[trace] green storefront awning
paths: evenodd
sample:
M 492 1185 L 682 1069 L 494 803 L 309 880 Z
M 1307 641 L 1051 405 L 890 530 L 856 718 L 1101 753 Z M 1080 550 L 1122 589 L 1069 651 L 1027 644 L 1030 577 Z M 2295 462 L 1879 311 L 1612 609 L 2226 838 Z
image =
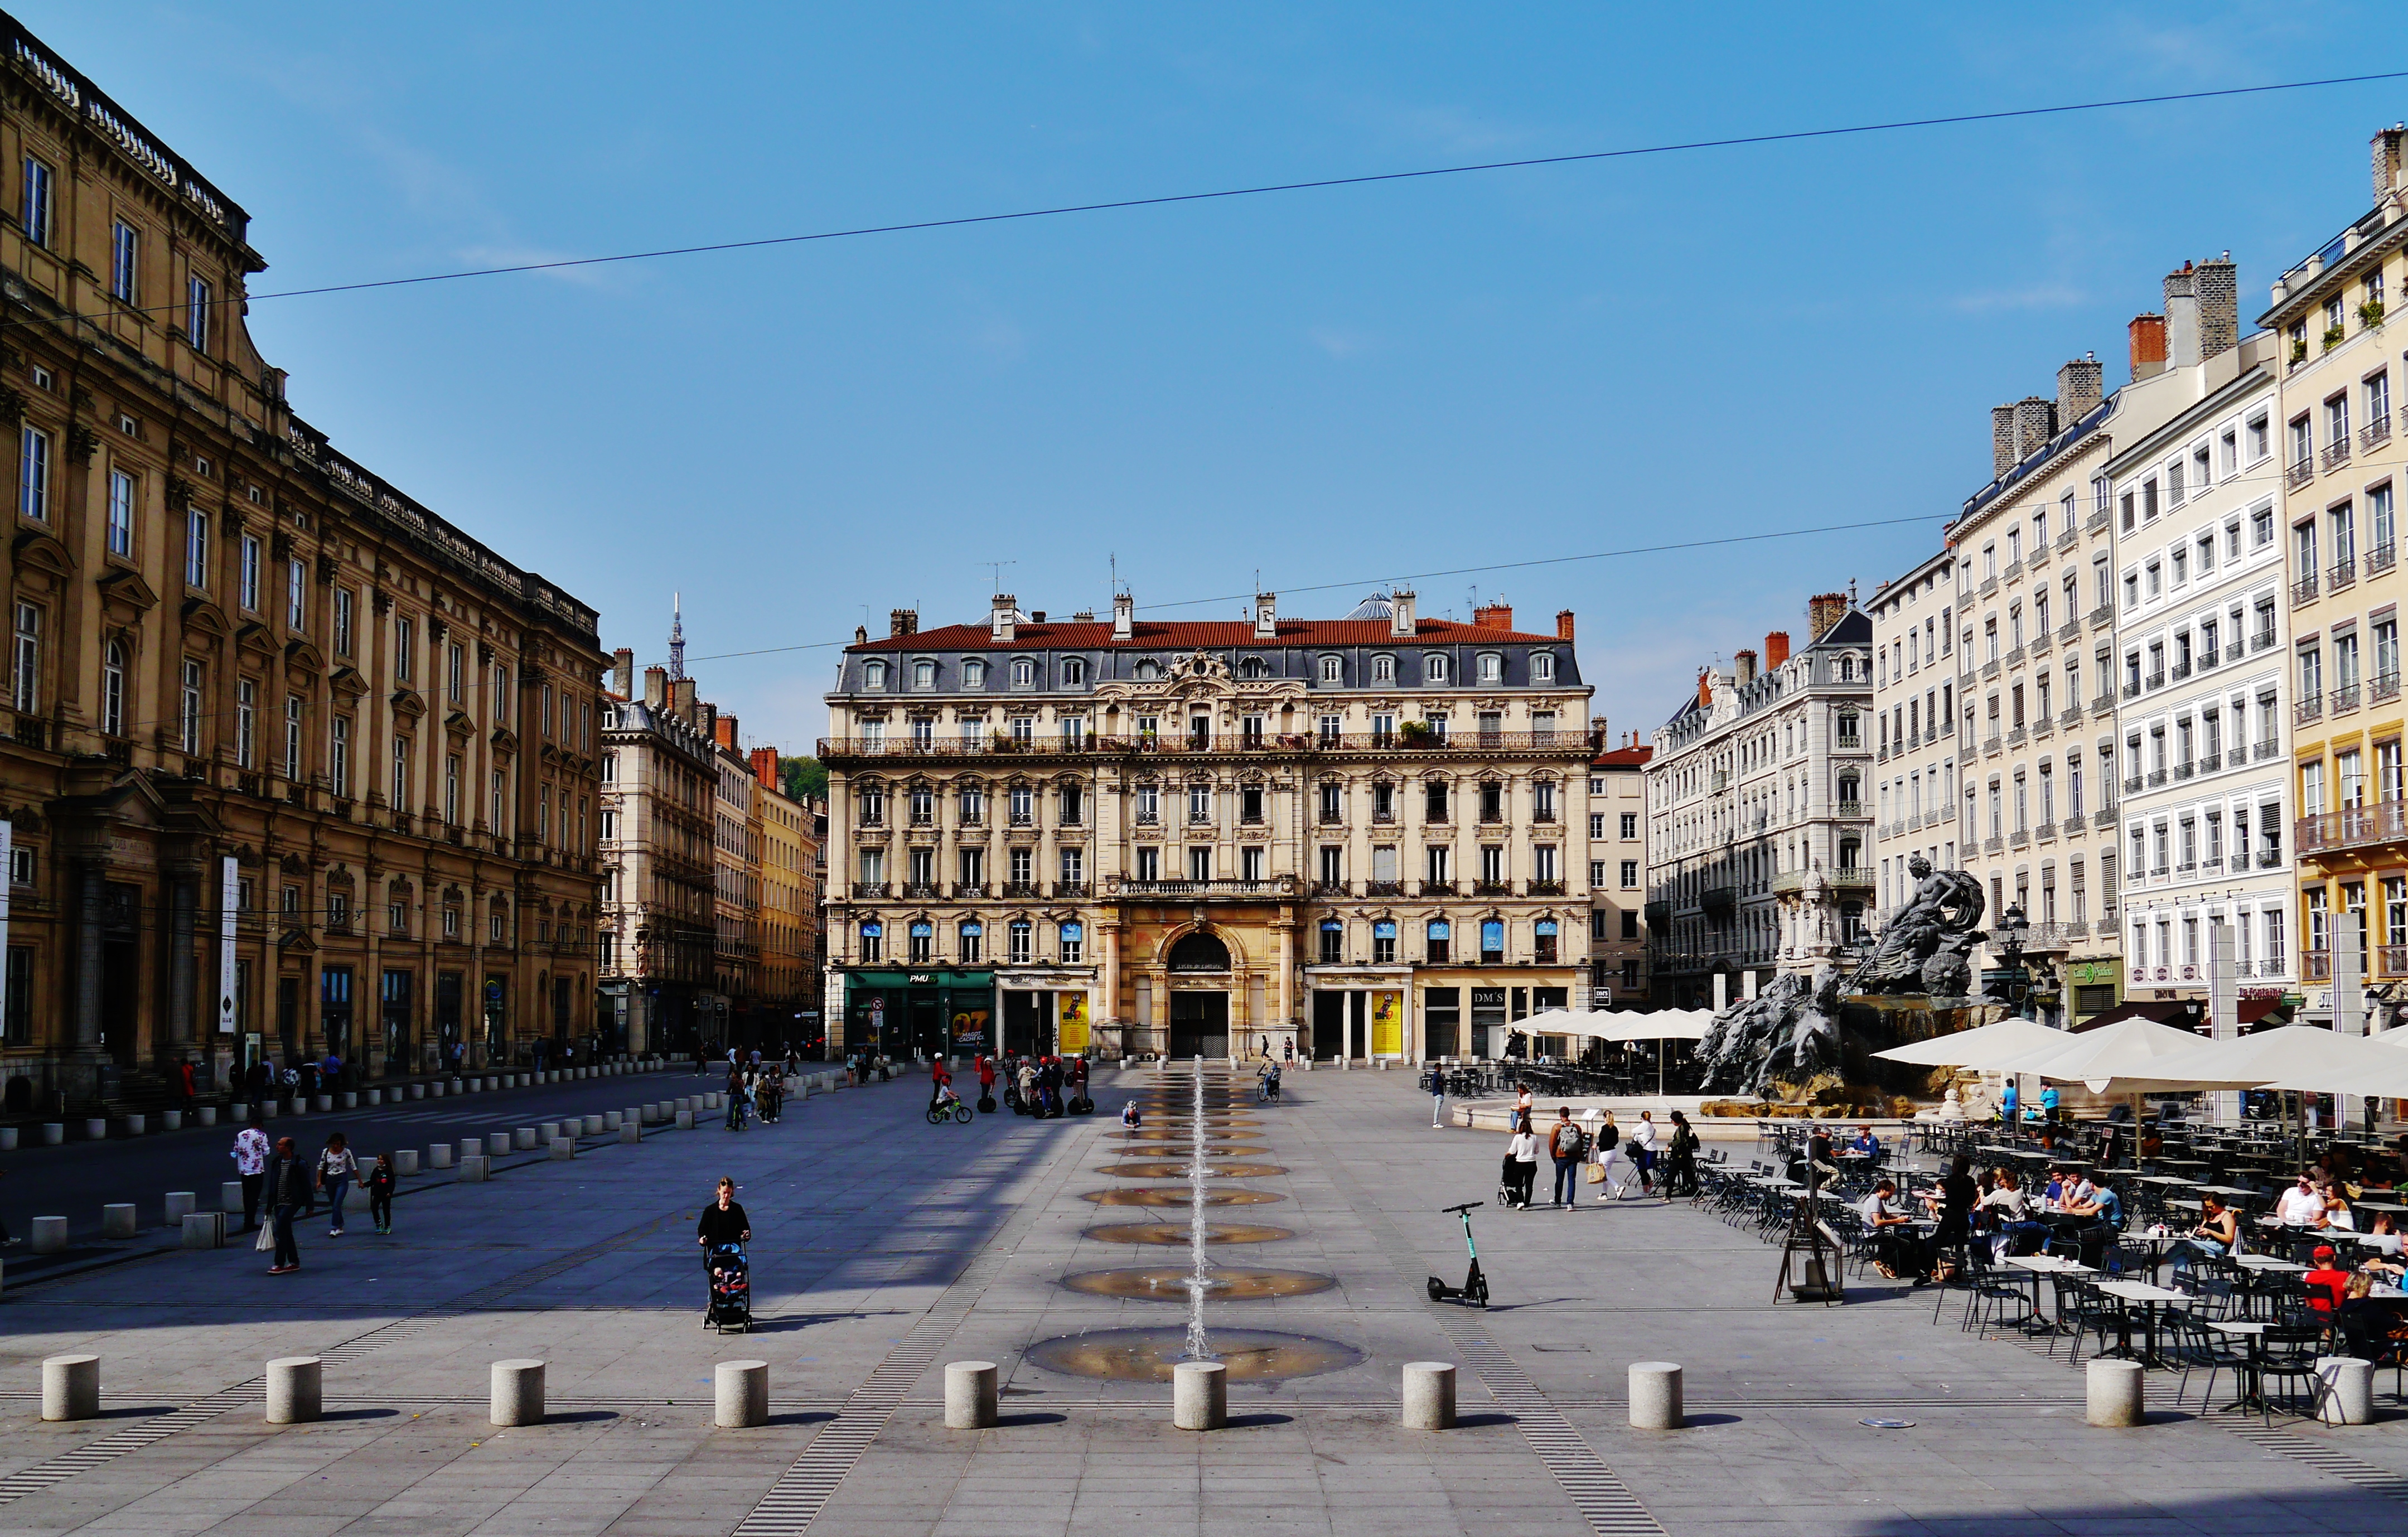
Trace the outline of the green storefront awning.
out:
M 996 983 L 993 970 L 960 970 L 930 969 L 926 970 L 885 970 L 849 971 L 845 973 L 848 989 L 932 987 L 968 989 L 992 988 Z

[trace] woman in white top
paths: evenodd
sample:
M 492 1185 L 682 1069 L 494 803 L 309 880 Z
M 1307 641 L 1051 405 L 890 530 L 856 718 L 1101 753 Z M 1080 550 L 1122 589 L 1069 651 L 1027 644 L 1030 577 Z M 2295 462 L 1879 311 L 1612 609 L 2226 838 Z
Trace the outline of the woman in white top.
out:
M 1528 1116 L 1525 1113 L 1516 1116 L 1515 1129 L 1509 1142 L 1506 1168 L 1512 1202 L 1517 1209 L 1527 1209 L 1531 1201 L 1540 1152 L 1540 1139 L 1532 1132 Z
M 330 1134 L 318 1162 L 316 1184 L 327 1196 L 331 1212 L 329 1236 L 340 1236 L 344 1233 L 345 1201 L 348 1191 L 359 1174 L 357 1160 L 348 1148 L 346 1134 L 337 1131 Z

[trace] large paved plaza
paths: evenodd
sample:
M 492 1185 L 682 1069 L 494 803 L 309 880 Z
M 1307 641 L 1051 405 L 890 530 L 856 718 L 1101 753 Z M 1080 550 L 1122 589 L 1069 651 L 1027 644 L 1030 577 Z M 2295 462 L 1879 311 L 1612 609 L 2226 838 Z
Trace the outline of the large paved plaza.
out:
M 928 1127 L 917 1084 L 875 1086 L 793 1106 L 779 1127 L 674 1132 L 510 1169 L 486 1185 L 427 1183 L 401 1200 L 394 1237 L 303 1229 L 304 1270 L 275 1278 L 252 1251 L 171 1252 L 8 1289 L 0 1320 L 0 1532 L 462 1533 L 1415 1533 L 2396 1532 L 2408 1528 L 2408 1422 L 2258 1431 L 2255 1418 L 2161 1409 L 2139 1430 L 2086 1429 L 2078 1372 L 2028 1345 L 1933 1326 L 1930 1294 L 1871 1279 L 1837 1309 L 1770 1302 L 1774 1254 L 1700 1211 L 1654 1202 L 1474 1215 L 1497 1304 L 1484 1314 L 1429 1303 L 1423 1277 L 1462 1271 L 1461 1231 L 1441 1206 L 1494 1197 L 1499 1139 L 1432 1128 L 1409 1074 L 1292 1073 L 1284 1104 L 1236 1112 L 1256 1176 L 1224 1183 L 1278 1198 L 1208 1214 L 1286 1234 L 1211 1250 L 1216 1264 L 1326 1277 L 1322 1290 L 1209 1304 L 1207 1324 L 1322 1341 L 1335 1371 L 1230 1385 L 1230 1428 L 1201 1435 L 1171 1427 L 1168 1386 L 1061 1374 L 1028 1358 L 1032 1346 L 1108 1329 L 1183 1325 L 1183 1291 L 1103 1296 L 1062 1284 L 1093 1271 L 1183 1268 L 1186 1249 L 1090 1237 L 1099 1224 L 1185 1223 L 1185 1207 L 1098 1204 L 1097 1192 L 1178 1187 L 1179 1179 L 1099 1171 L 1136 1159 L 1113 1115 L 1127 1096 L 1183 1076 L 1105 1072 L 1096 1117 Z M 757 1332 L 723 1337 L 703 1329 L 694 1216 L 722 1171 L 738 1179 L 755 1230 Z M 1446 1433 L 1397 1426 L 1398 1369 L 1412 1359 L 1459 1362 L 1462 1424 Z M 270 1427 L 260 1410 L 264 1363 L 295 1354 L 325 1358 L 326 1415 L 314 1425 Z M 37 1418 L 40 1359 L 70 1351 L 103 1357 L 103 1417 L 51 1425 Z M 1682 1362 L 1692 1425 L 1675 1433 L 1629 1429 L 1623 1394 L 1629 1361 Z M 509 1357 L 548 1361 L 550 1421 L 505 1430 L 487 1423 L 488 1363 Z M 943 1428 L 942 1365 L 972 1357 L 1001 1365 L 1001 1423 L 982 1432 Z M 712 1429 L 713 1364 L 745 1357 L 770 1363 L 771 1420 L 758 1429 Z M 628 1080 L 627 1100 L 692 1088 L 691 1081 Z M 215 1146 L 187 1185 L 215 1189 Z

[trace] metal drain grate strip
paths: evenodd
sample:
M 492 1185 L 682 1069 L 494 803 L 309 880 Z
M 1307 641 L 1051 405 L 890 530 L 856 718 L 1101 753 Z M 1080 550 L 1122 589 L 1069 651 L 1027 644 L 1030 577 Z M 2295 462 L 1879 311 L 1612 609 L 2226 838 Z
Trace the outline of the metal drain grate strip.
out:
M 130 1428 L 100 1438 L 75 1450 L 0 1478 L 0 1505 L 9 1504 L 90 1469 L 147 1447 L 240 1406 L 262 1401 L 265 1396 L 265 1377 L 256 1377 Z M 524 1287 L 549 1279 L 655 1231 L 669 1215 L 662 1215 L 547 1261 L 421 1314 L 390 1322 L 318 1353 L 327 1365 L 343 1364 L 432 1329 L 452 1317 L 498 1300 Z
M 1472 1316 L 1444 1304 L 1428 1303 L 1426 1309 L 1498 1403 L 1512 1415 L 1524 1439 L 1599 1537 L 1666 1537 L 1661 1525 L 1517 1364 Z M 1344 1159 L 1335 1155 L 1308 1120 L 1291 1124 L 1318 1144 L 1333 1184 L 1348 1187 L 1341 1191 L 1407 1285 L 1420 1286 L 1425 1268 Z
M 2323 1446 L 2287 1430 L 2270 1429 L 2263 1426 L 2229 1425 L 2225 1429 L 2264 1450 L 2271 1451 L 2360 1487 L 2400 1501 L 2408 1502 L 2408 1477 L 2366 1462 L 2345 1453 Z

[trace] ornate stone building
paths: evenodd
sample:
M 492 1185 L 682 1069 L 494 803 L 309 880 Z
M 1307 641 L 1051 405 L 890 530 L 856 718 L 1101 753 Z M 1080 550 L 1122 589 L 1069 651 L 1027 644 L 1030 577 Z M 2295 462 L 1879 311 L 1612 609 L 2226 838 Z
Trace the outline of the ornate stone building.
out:
M 681 1053 L 695 1047 L 705 1027 L 700 1011 L 714 984 L 713 829 L 717 758 L 708 725 L 701 724 L 691 679 L 671 682 L 666 668 L 648 668 L 641 697 L 633 695 L 633 653 L 617 652 L 613 693 L 604 711 L 600 840 L 605 876 L 601 927 L 600 1007 L 606 1035 L 630 1052 Z
M 490 550 L 336 451 L 286 403 L 283 374 L 259 358 L 244 326 L 244 284 L 264 266 L 240 208 L 13 20 L 0 19 L 7 53 L 0 67 L 0 396 L 14 457 L 7 736 L 0 742 L 0 791 L 13 840 L 1 1066 L 10 1108 L 136 1097 L 187 1057 L 220 1077 L 250 1056 L 334 1051 L 367 1077 L 425 1070 L 455 1041 L 472 1062 L 525 1057 L 535 1037 L 584 1036 L 594 979 L 598 649 L 595 610 Z
M 1643 1004 L 1650 997 L 1643 920 L 1647 859 L 1644 769 L 1654 749 L 1639 743 L 1633 731 L 1628 740 L 1597 754 L 1589 766 L 1588 883 L 1591 898 L 1589 952 L 1591 1007 L 1601 1010 L 1619 1004 Z M 1608 739 L 1603 719 L 1592 724 L 1599 742 Z
M 821 754 L 830 770 L 828 1009 L 850 1043 L 875 1037 L 891 1051 L 1005 1047 L 1222 1053 L 1294 1045 L 1319 1057 L 1442 1056 L 1496 1050 L 1510 1021 L 1541 1007 L 1585 1003 L 1588 894 L 1577 830 L 1584 826 L 1591 741 L 1568 611 L 1553 635 L 1516 632 L 1509 607 L 1481 608 L 1470 624 L 1416 618 L 1412 593 L 1397 592 L 1336 621 L 1281 620 L 1265 595 L 1250 623 L 1139 623 L 1125 595 L 1104 624 L 1084 613 L 1055 623 L 997 596 L 987 624 L 918 632 L 916 613 L 896 610 L 887 637 L 848 649 Z

